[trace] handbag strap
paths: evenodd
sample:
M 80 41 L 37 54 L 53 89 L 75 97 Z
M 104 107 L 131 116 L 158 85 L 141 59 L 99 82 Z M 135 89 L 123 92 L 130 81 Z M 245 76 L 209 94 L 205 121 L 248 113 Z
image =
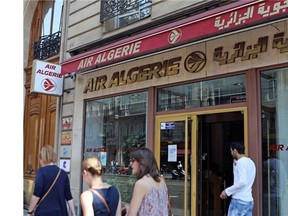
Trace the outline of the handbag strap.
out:
M 105 199 L 104 198 L 97 190 L 89 189 L 89 190 L 98 196 L 98 198 L 102 199 L 101 200 L 105 205 L 109 213 L 110 213 L 110 209 Z
M 169 194 L 168 195 L 168 209 L 169 213 L 168 211 L 169 215 L 170 216 L 174 216 L 172 212 L 171 202 Z
M 36 209 L 48 194 L 54 185 L 58 178 L 60 174 L 61 170 L 61 169 L 60 167 L 56 177 L 55 178 L 53 182 L 48 190 L 38 203 L 34 208 L 33 211 L 33 213 Z

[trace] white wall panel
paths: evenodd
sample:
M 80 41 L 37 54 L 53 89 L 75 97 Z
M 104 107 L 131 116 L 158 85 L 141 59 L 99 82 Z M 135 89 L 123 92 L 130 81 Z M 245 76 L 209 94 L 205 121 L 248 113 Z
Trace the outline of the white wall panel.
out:
M 179 12 L 184 9 L 191 8 L 194 6 L 197 6 L 210 1 L 204 0 L 166 0 L 164 1 L 160 1 L 156 2 L 159 4 L 153 4 L 152 11 L 152 19 L 157 19 L 166 15 L 175 13 Z
M 71 2 L 70 3 L 70 14 L 76 13 L 75 12 L 83 9 L 90 6 L 90 5 L 94 4 L 98 2 L 100 2 L 100 0 L 78 0 Z
M 72 13 L 70 9 L 69 22 L 69 26 L 72 26 L 82 21 L 90 18 L 91 17 L 100 16 L 100 2 L 98 1 L 99 2 L 95 2 L 86 7 L 76 11 Z M 100 23 L 100 19 L 99 19 L 97 24 L 99 24 Z

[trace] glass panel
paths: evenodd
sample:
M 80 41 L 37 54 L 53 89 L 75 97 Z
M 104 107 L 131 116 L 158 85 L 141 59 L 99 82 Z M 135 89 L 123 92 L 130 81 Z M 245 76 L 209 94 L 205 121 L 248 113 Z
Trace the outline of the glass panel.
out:
M 287 203 L 288 197 L 288 183 L 287 179 L 288 161 L 287 153 L 288 155 L 288 102 L 288 68 L 281 69 L 265 71 L 260 74 L 261 78 L 261 100 L 262 134 L 262 142 L 263 174 L 262 178 L 263 180 L 263 216 L 284 216 L 288 215 Z
M 61 31 L 61 20 L 62 14 L 63 0 L 55 0 L 54 9 L 53 25 L 52 28 L 52 34 L 56 32 Z
M 157 91 L 157 111 L 188 109 L 200 107 L 210 106 L 243 102 L 246 102 L 246 84 L 245 75 L 239 75 L 230 77 L 205 81 L 194 83 L 178 86 L 162 88 Z
M 102 0 L 101 3 L 101 14 L 100 16 L 101 22 L 105 21 L 106 29 L 110 29 L 111 27 L 111 23 L 115 24 L 112 29 L 121 27 L 137 21 L 144 18 L 149 16 L 151 13 L 151 5 L 152 1 L 150 0 L 124 0 L 119 1 L 119 0 L 104 1 Z
M 129 24 L 130 23 L 134 22 L 138 20 L 139 20 L 139 13 L 133 13 L 135 14 L 124 15 L 126 16 L 119 17 L 119 27 L 121 27 Z
M 147 95 L 146 91 L 141 93 L 137 93 L 90 101 L 86 103 L 85 143 L 84 146 L 84 157 L 92 156 L 96 156 L 100 158 L 104 169 L 104 177 L 106 181 L 117 186 L 120 189 L 123 202 L 130 202 L 131 198 L 134 180 L 134 177 L 131 176 L 131 172 L 129 158 L 129 152 L 134 149 L 146 145 L 146 129 Z
M 101 22 L 102 22 L 120 15 L 125 15 L 123 14 L 129 13 L 136 10 L 139 10 L 139 8 L 143 8 L 143 7 L 151 5 L 152 1 L 153 0 L 112 0 L 108 1 L 102 0 L 101 3 L 101 13 L 100 18 Z
M 140 10 L 140 19 L 142 19 L 149 16 L 151 13 L 151 6 L 147 6 L 149 7 L 145 7 L 141 9 Z
M 52 34 L 51 33 L 50 31 L 51 27 L 52 11 L 53 6 L 54 2 L 55 1 L 45 1 L 44 4 L 43 9 L 43 13 L 44 19 L 42 25 L 42 29 L 41 36 L 48 35 Z
M 63 0 L 56 0 L 54 1 L 45 1 L 43 9 L 44 18 L 42 26 L 42 29 L 41 36 L 50 35 L 59 31 L 61 31 L 61 20 L 62 14 Z M 52 10 L 53 12 L 53 20 L 52 17 Z M 52 33 L 51 31 L 52 29 Z
M 160 169 L 162 174 L 165 178 L 168 188 L 172 207 L 172 211 L 174 215 L 184 215 L 184 191 L 185 187 L 184 182 L 185 170 L 184 166 L 185 154 L 185 121 L 177 121 L 173 122 L 161 122 L 160 143 Z M 187 199 L 187 205 L 188 207 L 187 212 L 190 216 L 191 190 L 191 183 L 190 179 L 191 171 L 190 173 L 191 167 L 189 163 L 188 168 L 188 177 L 187 192 L 188 190 Z M 191 129 L 192 125 L 190 120 L 188 127 L 189 134 L 188 135 L 188 160 L 190 163 L 191 147 Z

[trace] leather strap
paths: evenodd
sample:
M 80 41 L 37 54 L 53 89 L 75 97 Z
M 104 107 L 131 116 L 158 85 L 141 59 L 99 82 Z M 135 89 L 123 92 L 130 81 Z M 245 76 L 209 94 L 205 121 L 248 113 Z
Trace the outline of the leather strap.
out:
M 170 216 L 174 216 L 172 212 L 171 203 L 170 197 L 168 193 L 168 209 L 169 213 L 168 211 L 169 215 Z
M 102 199 L 101 200 L 105 205 L 109 213 L 110 213 L 110 209 L 105 199 L 104 198 L 97 190 L 89 189 L 89 190 L 98 196 L 98 198 Z
M 60 174 L 61 170 L 61 169 L 60 167 L 58 173 L 53 182 L 48 190 L 38 203 L 34 208 L 32 212 L 34 212 L 36 209 L 48 194 L 54 185 L 58 178 Z

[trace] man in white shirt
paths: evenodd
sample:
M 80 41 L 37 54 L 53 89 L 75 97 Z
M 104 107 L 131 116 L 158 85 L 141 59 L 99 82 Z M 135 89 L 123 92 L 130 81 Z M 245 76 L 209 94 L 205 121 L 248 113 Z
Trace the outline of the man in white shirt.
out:
M 253 185 L 256 173 L 256 168 L 254 162 L 249 158 L 244 155 L 245 149 L 243 142 L 232 142 L 230 146 L 231 154 L 234 159 L 233 167 L 233 171 L 234 179 L 233 185 L 223 190 L 220 196 L 221 199 L 225 199 L 229 196 L 233 196 L 230 203 L 228 212 L 228 216 L 234 216 L 239 215 L 248 216 L 252 216 L 252 212 L 254 205 L 254 201 L 252 195 L 252 185 Z

